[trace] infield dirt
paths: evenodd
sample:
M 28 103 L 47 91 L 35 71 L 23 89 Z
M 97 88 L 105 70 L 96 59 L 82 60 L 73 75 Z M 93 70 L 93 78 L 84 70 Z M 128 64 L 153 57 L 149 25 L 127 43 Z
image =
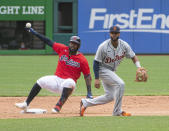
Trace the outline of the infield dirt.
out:
M 53 114 L 52 115 L 51 110 L 54 106 L 59 98 L 60 97 L 36 97 L 31 103 L 29 108 L 38 108 L 47 109 L 48 112 L 45 114 L 22 114 L 20 113 L 20 109 L 16 108 L 14 104 L 17 102 L 22 102 L 27 98 L 25 97 L 0 97 L 0 119 L 15 118 L 43 118 L 54 117 L 52 118 L 61 117 L 78 117 L 79 115 L 79 107 L 81 99 L 86 97 L 78 96 L 71 96 L 65 104 L 59 114 Z M 132 116 L 169 116 L 169 96 L 124 96 L 123 99 L 122 109 L 127 112 L 133 113 L 132 114 Z M 107 104 L 95 106 L 87 108 L 87 109 L 84 116 L 112 116 L 112 114 L 114 103 L 112 102 Z

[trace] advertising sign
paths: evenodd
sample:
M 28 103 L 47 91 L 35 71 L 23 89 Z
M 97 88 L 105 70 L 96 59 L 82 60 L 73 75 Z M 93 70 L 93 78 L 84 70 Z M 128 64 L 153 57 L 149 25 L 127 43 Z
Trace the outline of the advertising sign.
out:
M 169 9 L 167 5 L 169 5 L 169 1 L 167 0 L 127 0 L 117 0 L 119 1 L 113 0 L 87 0 L 83 1 L 79 1 L 78 25 L 78 33 L 82 40 L 82 44 L 81 49 L 82 52 L 91 54 L 95 53 L 99 44 L 105 40 L 109 38 L 109 28 L 114 25 L 121 27 L 121 33 L 120 38 L 128 42 L 136 53 L 145 54 L 160 54 L 169 53 L 169 43 L 168 45 L 169 37 Z

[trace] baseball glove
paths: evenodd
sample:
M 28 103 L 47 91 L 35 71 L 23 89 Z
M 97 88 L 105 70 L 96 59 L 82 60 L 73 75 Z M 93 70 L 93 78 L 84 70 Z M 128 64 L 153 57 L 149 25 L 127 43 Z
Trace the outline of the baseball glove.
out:
M 136 80 L 134 81 L 139 82 L 146 82 L 148 78 L 147 71 L 145 68 L 141 67 L 137 69 L 136 74 Z

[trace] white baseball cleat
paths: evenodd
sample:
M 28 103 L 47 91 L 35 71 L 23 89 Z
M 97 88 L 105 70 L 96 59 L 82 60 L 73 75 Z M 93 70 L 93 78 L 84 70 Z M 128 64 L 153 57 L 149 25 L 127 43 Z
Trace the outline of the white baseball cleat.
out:
M 22 109 L 27 110 L 28 106 L 26 102 L 22 102 L 24 103 L 15 103 L 15 106 L 18 108 Z

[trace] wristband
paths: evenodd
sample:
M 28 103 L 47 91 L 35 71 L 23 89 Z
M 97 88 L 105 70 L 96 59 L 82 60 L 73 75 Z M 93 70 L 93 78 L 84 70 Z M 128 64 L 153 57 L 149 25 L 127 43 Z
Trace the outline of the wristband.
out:
M 138 61 L 136 61 L 135 64 L 137 68 L 141 67 L 140 62 Z

